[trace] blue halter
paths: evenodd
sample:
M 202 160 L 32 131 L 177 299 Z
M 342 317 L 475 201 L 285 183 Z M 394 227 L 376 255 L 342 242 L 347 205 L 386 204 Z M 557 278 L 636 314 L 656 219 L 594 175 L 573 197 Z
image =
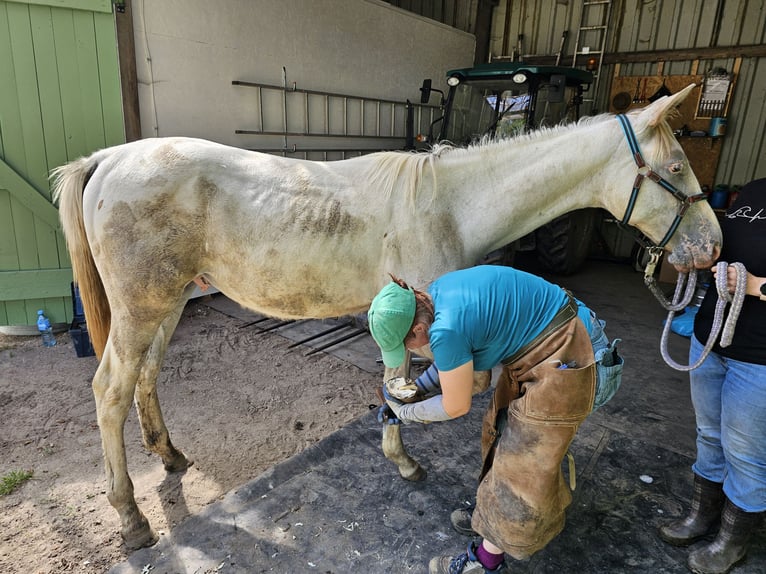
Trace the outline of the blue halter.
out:
M 674 234 L 688 208 L 695 202 L 706 199 L 706 194 L 700 193 L 690 196 L 684 194 L 649 167 L 644 160 L 636 137 L 627 117 L 623 114 L 618 114 L 617 118 L 620 123 L 635 162 L 640 170 L 634 181 L 632 192 L 624 215 L 619 225 L 627 226 L 636 203 L 639 190 L 645 178 L 649 178 L 669 192 L 680 202 L 679 208 L 674 220 L 666 234 L 656 247 L 663 248 Z M 651 247 L 650 243 L 637 236 L 637 241 L 645 247 Z

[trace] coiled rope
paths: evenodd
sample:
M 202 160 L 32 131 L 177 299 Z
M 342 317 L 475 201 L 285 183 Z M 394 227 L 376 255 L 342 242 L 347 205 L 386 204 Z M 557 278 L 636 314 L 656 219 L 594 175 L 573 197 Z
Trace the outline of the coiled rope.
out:
M 671 358 L 668 352 L 668 337 L 672 321 L 676 312 L 684 307 L 688 300 L 682 306 L 680 300 L 684 282 L 686 278 L 685 274 L 679 274 L 678 280 L 672 303 L 668 306 L 669 312 L 662 334 L 660 345 L 661 354 L 666 363 L 674 369 L 681 371 L 691 371 L 700 366 L 708 356 L 721 333 L 720 346 L 725 348 L 731 344 L 734 334 L 736 323 L 740 314 L 746 293 L 747 273 L 745 266 L 741 263 L 737 262 L 730 264 L 736 271 L 736 287 L 733 295 L 728 292 L 728 262 L 718 262 L 716 266 L 716 273 L 715 284 L 718 296 L 715 309 L 713 324 L 707 341 L 700 356 L 694 365 L 683 366 L 677 363 Z M 728 315 L 724 323 L 725 306 L 731 303 Z

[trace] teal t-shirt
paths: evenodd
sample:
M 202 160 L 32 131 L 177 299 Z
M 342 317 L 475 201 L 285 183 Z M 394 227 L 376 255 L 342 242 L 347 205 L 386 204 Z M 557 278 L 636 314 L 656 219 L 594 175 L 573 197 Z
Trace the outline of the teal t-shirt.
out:
M 441 371 L 451 370 L 473 360 L 475 370 L 489 370 L 506 358 L 511 356 L 543 331 L 567 300 L 567 295 L 562 288 L 534 275 L 508 267 L 498 266 L 479 266 L 448 273 L 432 283 L 428 290 L 434 302 L 435 316 L 429 332 L 430 345 L 437 368 Z

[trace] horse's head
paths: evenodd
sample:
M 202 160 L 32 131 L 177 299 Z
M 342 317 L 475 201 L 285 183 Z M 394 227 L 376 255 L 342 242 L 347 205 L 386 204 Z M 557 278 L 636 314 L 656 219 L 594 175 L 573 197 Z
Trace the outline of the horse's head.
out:
M 716 216 L 704 198 L 699 184 L 691 169 L 686 155 L 674 136 L 667 119 L 694 88 L 694 83 L 674 95 L 662 97 L 643 109 L 618 117 L 614 124 L 622 127 L 622 142 L 616 152 L 622 164 L 622 154 L 629 158 L 620 173 L 633 172 L 636 180 L 620 177 L 616 184 L 625 188 L 615 190 L 609 210 L 624 223 L 634 226 L 655 243 L 669 252 L 668 260 L 680 271 L 710 267 L 719 255 L 722 236 Z

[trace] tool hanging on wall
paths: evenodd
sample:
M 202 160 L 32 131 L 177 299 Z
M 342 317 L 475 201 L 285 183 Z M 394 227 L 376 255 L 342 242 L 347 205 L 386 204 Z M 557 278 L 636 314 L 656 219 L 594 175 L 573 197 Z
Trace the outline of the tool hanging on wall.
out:
M 568 34 L 568 30 L 564 30 L 561 37 L 559 49 L 557 53 L 556 60 L 556 66 L 560 65 L 561 58 L 564 51 L 565 45 L 567 38 Z
M 640 89 L 641 81 L 642 80 L 638 79 L 636 85 L 636 87 L 633 99 L 633 103 L 639 103 Z

